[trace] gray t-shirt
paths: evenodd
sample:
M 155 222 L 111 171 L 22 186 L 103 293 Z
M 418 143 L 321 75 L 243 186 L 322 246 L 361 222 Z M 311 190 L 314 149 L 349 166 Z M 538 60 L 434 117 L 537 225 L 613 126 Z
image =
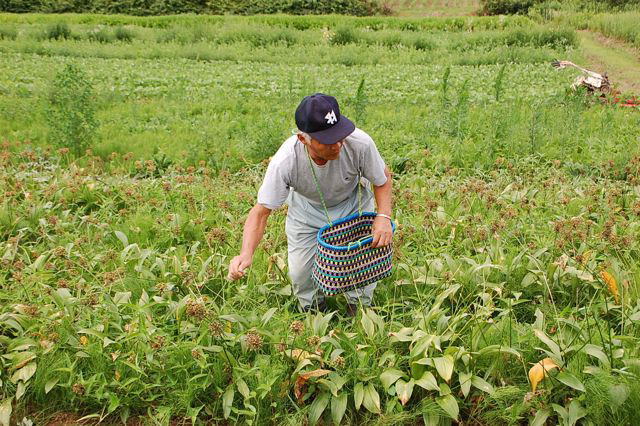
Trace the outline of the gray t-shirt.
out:
M 362 130 L 357 128 L 352 134 L 347 137 L 337 159 L 329 161 L 321 166 L 312 161 L 310 165 L 304 145 L 297 140 L 297 136 L 293 135 L 284 142 L 269 163 L 263 182 L 258 192 L 258 203 L 272 210 L 280 207 L 285 203 L 291 189 L 304 198 L 316 208 L 323 209 L 310 166 L 314 168 L 320 188 L 328 208 L 338 205 L 350 197 L 355 191 L 359 174 L 376 186 L 384 185 L 387 179 L 384 173 L 385 165 L 372 138 Z

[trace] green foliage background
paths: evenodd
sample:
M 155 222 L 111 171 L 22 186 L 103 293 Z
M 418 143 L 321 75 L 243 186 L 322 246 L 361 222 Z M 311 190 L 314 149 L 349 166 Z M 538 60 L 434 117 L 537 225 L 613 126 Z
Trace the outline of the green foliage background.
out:
M 83 13 L 87 12 L 98 13 L 140 15 L 160 15 L 189 13 L 206 14 L 268 14 L 277 13 L 300 14 L 344 14 L 362 16 L 377 14 L 382 10 L 375 0 L 370 0 L 126 0 L 122 1 L 110 0 L 0 0 L 0 11 L 19 13 L 35 12 L 56 13 Z

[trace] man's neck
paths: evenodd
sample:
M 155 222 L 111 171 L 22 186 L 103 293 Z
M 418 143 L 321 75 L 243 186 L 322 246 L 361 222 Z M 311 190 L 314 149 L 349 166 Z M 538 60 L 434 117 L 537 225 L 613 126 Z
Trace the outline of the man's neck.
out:
M 325 165 L 328 161 L 317 156 L 317 154 L 313 152 L 313 150 L 308 147 L 307 148 L 308 152 L 313 162 L 320 166 L 321 166 Z

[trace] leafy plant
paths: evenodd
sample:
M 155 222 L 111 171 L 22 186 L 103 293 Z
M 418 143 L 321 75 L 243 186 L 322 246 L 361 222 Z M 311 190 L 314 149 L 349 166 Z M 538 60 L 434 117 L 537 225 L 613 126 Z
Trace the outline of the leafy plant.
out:
M 78 65 L 68 64 L 55 75 L 49 93 L 46 116 L 49 127 L 49 141 L 56 146 L 70 148 L 75 155 L 80 155 L 90 146 L 95 138 L 98 124 L 95 118 L 96 107 L 92 85 L 86 74 Z

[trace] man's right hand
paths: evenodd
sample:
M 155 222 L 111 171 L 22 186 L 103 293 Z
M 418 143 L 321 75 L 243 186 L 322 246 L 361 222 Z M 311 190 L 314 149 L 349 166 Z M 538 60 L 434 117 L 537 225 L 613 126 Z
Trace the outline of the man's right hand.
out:
M 229 271 L 227 279 L 233 281 L 242 278 L 245 274 L 246 269 L 251 266 L 252 262 L 252 256 L 240 254 L 232 259 L 229 266 Z

